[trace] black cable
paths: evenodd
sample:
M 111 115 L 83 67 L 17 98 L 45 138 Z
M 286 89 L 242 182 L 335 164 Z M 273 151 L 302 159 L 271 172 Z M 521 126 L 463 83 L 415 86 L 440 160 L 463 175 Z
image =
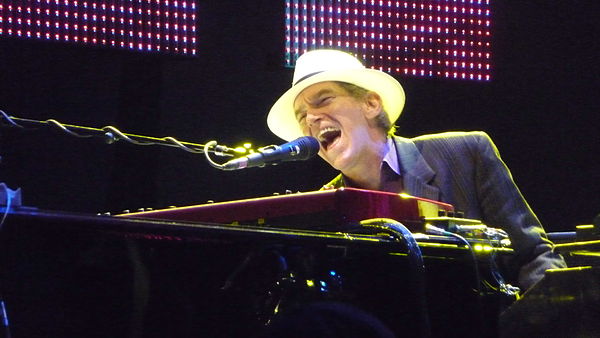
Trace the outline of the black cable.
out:
M 9 321 L 7 314 L 4 299 L 0 293 L 0 326 L 3 332 L 3 337 L 9 338 L 11 337 Z M 6 203 L 5 210 L 2 217 L 0 221 L 0 235 L 3 230 L 3 226 L 7 216 L 11 208 L 12 200 L 11 192 L 9 188 L 4 184 L 0 184 L 4 188 L 6 196 Z
M 450 236 L 456 238 L 461 242 L 466 245 L 471 257 L 473 264 L 473 268 L 475 276 L 475 284 L 476 282 L 475 290 L 480 297 L 482 294 L 481 281 L 479 267 L 477 258 L 471 245 L 464 237 L 457 234 L 432 225 L 430 224 L 426 224 L 426 230 L 432 233 L 445 236 Z
M 0 113 L 6 122 L 8 122 L 10 126 L 19 128 L 23 128 L 23 127 L 14 122 L 3 110 L 0 110 Z
M 520 288 L 513 286 L 505 281 L 503 276 L 501 275 L 500 270 L 496 261 L 496 251 L 493 251 L 489 258 L 490 264 L 490 268 L 491 274 L 495 280 L 498 286 L 497 288 L 491 287 L 492 290 L 498 291 L 508 296 L 517 298 L 518 300 L 519 296 Z M 491 247 L 494 247 L 492 240 L 488 235 L 487 240 Z
M 46 123 L 57 128 L 68 135 L 80 138 L 89 138 L 95 136 L 93 135 L 85 135 L 79 134 L 68 129 L 64 125 L 57 121 L 53 119 L 49 119 L 45 121 Z
M 473 261 L 473 268 L 475 276 L 475 281 L 476 285 L 475 290 L 480 298 L 483 294 L 482 285 L 481 280 L 478 260 L 470 243 L 462 236 L 455 233 L 448 232 L 448 236 L 449 235 L 458 239 L 467 246 L 469 252 Z
M 65 124 L 54 119 L 50 119 L 43 121 L 15 117 L 7 115 L 4 111 L 0 110 L 0 114 L 5 125 L 25 129 L 25 126 L 34 126 L 51 127 L 72 136 L 80 138 L 100 137 L 110 144 L 120 140 L 136 145 L 144 146 L 147 145 L 158 145 L 176 147 L 187 152 L 201 154 L 207 150 L 212 152 L 219 156 L 231 157 L 240 153 L 245 153 L 245 151 L 239 151 L 238 149 L 216 144 L 210 147 L 200 144 L 180 141 L 170 136 L 160 138 L 124 133 L 113 126 L 107 126 L 100 128 L 95 128 Z
M 7 216 L 11 208 L 12 198 L 11 194 L 11 190 L 4 184 L 0 184 L 4 189 L 5 190 L 4 192 L 6 196 L 6 203 L 5 210 L 0 221 L 0 233 L 3 229 L 3 226 Z
M 402 224 L 392 219 L 379 218 L 366 220 L 360 222 L 361 226 L 369 227 L 384 231 L 393 235 L 396 239 L 404 241 L 407 246 L 407 255 L 409 259 L 409 265 L 413 273 L 411 275 L 413 284 L 413 289 L 416 290 L 417 299 L 419 303 L 417 311 L 420 312 L 421 321 L 420 330 L 422 337 L 431 337 L 431 329 L 427 303 L 427 298 L 425 289 L 426 285 L 425 268 L 420 248 L 409 229 Z

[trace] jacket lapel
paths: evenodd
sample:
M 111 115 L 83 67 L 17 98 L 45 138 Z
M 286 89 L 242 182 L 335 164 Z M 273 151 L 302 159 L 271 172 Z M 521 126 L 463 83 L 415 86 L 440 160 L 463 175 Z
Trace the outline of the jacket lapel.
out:
M 435 172 L 431 168 L 425 160 L 413 142 L 409 139 L 398 137 L 394 137 L 401 172 L 403 179 L 404 189 L 407 194 L 418 197 L 421 197 L 433 200 L 439 200 L 439 188 L 430 184 L 435 176 Z

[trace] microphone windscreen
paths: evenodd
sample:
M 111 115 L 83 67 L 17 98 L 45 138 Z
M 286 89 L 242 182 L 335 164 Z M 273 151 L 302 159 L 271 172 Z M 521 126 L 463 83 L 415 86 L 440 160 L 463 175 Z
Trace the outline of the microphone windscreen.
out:
M 295 141 L 300 149 L 298 156 L 298 160 L 306 160 L 311 158 L 317 154 L 320 148 L 320 144 L 318 140 L 311 136 L 305 136 L 299 138 Z

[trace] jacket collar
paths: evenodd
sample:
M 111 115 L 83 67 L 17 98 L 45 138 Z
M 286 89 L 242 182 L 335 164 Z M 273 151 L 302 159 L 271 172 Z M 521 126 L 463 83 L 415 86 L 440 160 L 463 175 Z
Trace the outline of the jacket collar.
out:
M 439 196 L 439 188 L 430 184 L 435 177 L 435 173 L 425 160 L 412 140 L 396 136 L 394 139 L 398 156 L 400 168 L 403 179 L 404 189 L 406 193 L 410 195 L 434 200 L 438 200 Z
M 403 180 L 404 192 L 412 196 L 421 197 L 433 200 L 439 200 L 439 188 L 431 184 L 435 176 L 435 173 L 425 160 L 412 140 L 405 138 L 394 136 L 393 139 L 395 143 L 398 156 L 399 166 Z M 341 173 L 330 182 L 324 185 L 323 189 L 340 188 L 346 186 L 343 175 Z

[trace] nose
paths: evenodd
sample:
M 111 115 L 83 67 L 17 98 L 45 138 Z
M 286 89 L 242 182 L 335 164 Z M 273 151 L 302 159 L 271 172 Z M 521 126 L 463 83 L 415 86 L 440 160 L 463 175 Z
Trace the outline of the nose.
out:
M 320 120 L 321 120 L 321 114 L 319 114 L 313 109 L 309 109 L 306 113 L 306 122 L 307 126 L 311 127 L 314 124 Z

